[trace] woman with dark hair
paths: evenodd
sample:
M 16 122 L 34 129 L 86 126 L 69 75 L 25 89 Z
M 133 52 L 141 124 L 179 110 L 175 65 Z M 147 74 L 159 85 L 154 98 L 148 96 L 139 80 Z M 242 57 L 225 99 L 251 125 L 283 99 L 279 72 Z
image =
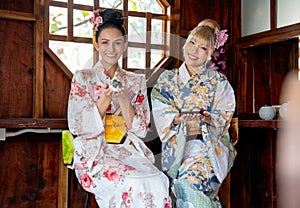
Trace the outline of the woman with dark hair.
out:
M 76 136 L 74 143 L 74 160 L 72 166 L 80 183 L 84 189 L 94 194 L 99 207 L 103 208 L 110 207 L 130 207 L 134 208 L 153 207 L 162 208 L 171 206 L 168 187 L 169 183 L 167 177 L 153 165 L 154 161 L 154 156 L 141 139 L 146 136 L 150 117 L 150 113 L 147 95 L 146 81 L 144 75 L 126 71 L 119 67 L 118 61 L 122 54 L 127 48 L 127 42 L 121 13 L 108 9 L 103 11 L 96 11 L 93 19 L 94 29 L 94 46 L 99 52 L 100 61 L 91 69 L 77 71 L 73 77 L 69 99 L 68 112 L 68 122 L 70 131 Z

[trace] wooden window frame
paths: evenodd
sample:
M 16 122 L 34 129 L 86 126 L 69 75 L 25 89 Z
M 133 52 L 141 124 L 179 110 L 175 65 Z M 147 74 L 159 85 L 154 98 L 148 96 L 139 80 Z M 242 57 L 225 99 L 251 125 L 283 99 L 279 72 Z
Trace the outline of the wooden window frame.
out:
M 138 17 L 146 19 L 146 43 L 139 43 L 131 41 L 128 42 L 128 47 L 132 47 L 144 49 L 146 50 L 145 59 L 145 65 L 143 69 L 131 68 L 128 67 L 128 62 L 127 51 L 124 52 L 123 57 L 122 68 L 131 71 L 135 71 L 139 73 L 143 73 L 149 76 L 154 70 L 151 69 L 151 49 L 161 50 L 163 51 L 161 60 L 159 60 L 156 66 L 160 64 L 168 55 L 168 39 L 165 35 L 170 32 L 169 25 L 167 22 L 169 20 L 169 16 L 170 4 L 165 0 L 159 0 L 158 2 L 161 6 L 163 10 L 163 14 L 155 14 L 148 12 L 142 12 L 128 11 L 128 0 L 123 0 L 123 10 L 116 10 L 121 12 L 125 18 L 124 25 L 126 31 L 128 31 L 128 17 Z M 45 45 L 46 51 L 51 57 L 55 59 L 59 62 L 55 56 L 56 56 L 49 47 L 49 40 L 58 41 L 81 43 L 88 43 L 92 44 L 92 38 L 79 37 L 75 37 L 73 33 L 73 10 L 76 9 L 78 10 L 93 11 L 94 9 L 101 8 L 101 5 L 99 5 L 99 0 L 94 0 L 94 7 L 86 5 L 73 4 L 73 0 L 68 0 L 68 2 L 61 2 L 53 0 L 49 0 L 47 5 L 45 7 L 45 18 L 46 22 L 45 33 Z M 67 35 L 57 35 L 49 33 L 49 10 L 50 6 L 66 8 L 68 12 L 67 31 Z M 157 20 L 162 20 L 162 30 L 163 40 L 162 44 L 152 44 L 151 41 L 152 19 Z M 98 52 L 94 49 L 94 63 L 98 58 Z M 65 71 L 69 71 L 66 67 L 62 66 L 65 64 L 60 63 L 61 67 Z M 66 72 L 70 76 L 72 76 L 72 73 Z

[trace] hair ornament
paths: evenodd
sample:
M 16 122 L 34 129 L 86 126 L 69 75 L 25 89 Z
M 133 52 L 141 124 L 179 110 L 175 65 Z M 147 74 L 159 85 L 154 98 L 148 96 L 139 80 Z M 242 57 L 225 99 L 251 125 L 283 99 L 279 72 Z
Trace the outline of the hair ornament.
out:
M 93 15 L 89 20 L 90 23 L 93 24 L 93 36 L 95 36 L 97 31 L 98 31 L 98 29 L 99 25 L 103 24 L 103 19 L 101 15 L 100 14 L 105 10 L 101 9 L 98 9 L 93 11 Z
M 215 31 L 216 39 L 215 48 L 218 49 L 222 46 L 224 45 L 228 38 L 228 34 L 226 34 L 227 30 L 227 29 L 222 30 L 216 29 Z
M 214 70 L 216 70 L 225 75 L 226 63 L 225 59 L 224 61 L 225 50 L 223 47 L 226 42 L 228 39 L 228 34 L 226 34 L 227 30 L 225 29 L 223 30 L 215 29 L 216 41 L 215 46 L 215 50 L 211 58 L 211 64 L 209 68 L 209 69 Z

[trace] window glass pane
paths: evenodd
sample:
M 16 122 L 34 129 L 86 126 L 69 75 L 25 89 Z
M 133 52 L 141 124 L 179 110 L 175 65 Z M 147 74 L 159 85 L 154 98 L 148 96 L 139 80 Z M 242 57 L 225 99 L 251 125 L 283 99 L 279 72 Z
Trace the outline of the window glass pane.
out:
M 61 60 L 72 73 L 80 69 L 89 68 L 93 65 L 93 46 L 92 44 L 80 43 L 69 42 L 55 41 L 49 41 L 49 46 L 51 49 Z
M 152 19 L 152 24 L 151 24 L 152 29 L 151 36 L 151 43 L 154 44 L 162 44 L 163 42 L 162 43 L 163 38 L 162 27 L 162 20 L 160 20 Z
M 49 30 L 50 34 L 63 35 L 67 35 L 67 10 L 66 8 L 56 7 L 50 6 L 49 13 Z
M 151 63 L 150 67 L 152 68 L 156 66 L 155 65 L 163 58 L 163 52 L 162 50 L 158 50 L 152 49 L 151 52 Z
M 88 5 L 93 6 L 94 5 L 94 1 L 92 0 L 73 0 L 73 3 L 76 4 Z
M 140 48 L 128 47 L 128 68 L 137 68 L 144 69 L 145 67 L 145 59 L 146 61 L 145 54 L 145 50 L 144 48 Z
M 92 13 L 92 12 L 80 10 L 74 10 L 73 20 L 74 22 L 73 28 L 74 36 L 81 37 L 92 37 L 92 25 L 89 21 L 89 18 L 91 18 L 93 14 Z
M 119 9 L 123 9 L 123 1 L 121 0 L 100 0 L 99 3 L 100 7 L 105 8 L 112 8 Z
M 95 57 L 93 54 L 94 50 L 92 44 L 57 41 L 49 41 L 49 46 L 71 71 L 73 73 L 79 69 L 92 67 Z M 54 6 L 49 6 L 49 28 L 50 34 L 67 36 L 68 11 L 67 8 L 63 8 Z M 74 37 L 92 38 L 92 24 L 88 21 L 93 12 L 74 9 L 73 24 L 73 33 Z M 128 17 L 128 41 L 135 43 L 146 43 L 147 32 L 146 29 L 146 19 L 139 17 Z M 164 4 L 157 3 L 160 0 L 128 0 L 128 10 L 140 12 L 149 12 L 158 14 L 162 14 L 165 10 L 160 6 Z M 138 48 L 130 47 L 128 50 L 128 55 L 127 68 L 145 68 L 146 56 L 144 48 Z M 163 45 L 165 40 L 162 32 L 164 20 L 151 19 L 151 44 Z M 123 9 L 123 0 L 99 0 L 100 7 L 107 8 L 115 8 L 121 10 Z M 151 49 L 151 67 L 154 67 L 161 59 L 165 51 Z M 82 5 L 93 6 L 94 0 L 73 0 L 72 3 Z M 68 2 L 68 0 L 56 0 L 59 2 Z M 120 59 L 119 63 L 122 67 L 122 59 Z
M 300 22 L 300 4 L 299 0 L 277 0 L 277 28 L 293 24 L 298 23 Z
M 261 32 L 265 31 L 270 30 L 270 1 L 268 0 L 260 1 L 262 0 L 242 0 L 242 36 L 244 36 Z
M 159 14 L 163 14 L 163 10 L 157 1 L 158 0 L 128 0 L 128 10 L 130 11 L 147 12 L 155 13 Z
M 145 43 L 146 41 L 146 20 L 145 18 L 133 17 L 129 17 L 128 20 L 128 40 L 134 42 L 140 42 Z

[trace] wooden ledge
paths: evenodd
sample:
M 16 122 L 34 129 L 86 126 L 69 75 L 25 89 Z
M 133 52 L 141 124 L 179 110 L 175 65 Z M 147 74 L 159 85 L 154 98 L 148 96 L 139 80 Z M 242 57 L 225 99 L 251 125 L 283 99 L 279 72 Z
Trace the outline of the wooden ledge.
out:
M 274 129 L 278 128 L 282 128 L 283 126 L 283 121 L 281 120 L 268 120 L 270 121 L 264 120 L 240 120 L 238 121 L 239 125 L 239 128 L 274 128 Z
M 6 119 L 2 118 L 0 120 L 0 128 L 36 128 L 38 129 L 43 128 L 62 129 L 66 129 L 68 128 L 67 119 L 65 118 L 4 118 Z

